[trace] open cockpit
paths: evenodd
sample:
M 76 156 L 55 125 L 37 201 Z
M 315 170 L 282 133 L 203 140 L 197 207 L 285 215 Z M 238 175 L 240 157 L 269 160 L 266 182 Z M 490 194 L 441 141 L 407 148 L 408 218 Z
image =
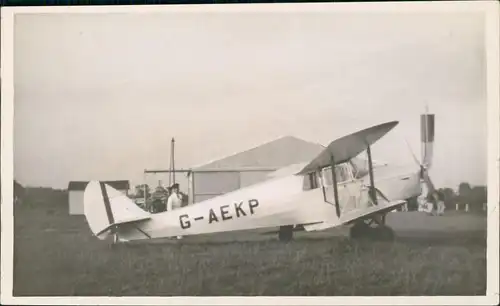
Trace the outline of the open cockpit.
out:
M 368 168 L 365 164 L 367 163 L 363 159 L 355 158 L 340 164 L 335 165 L 335 181 L 337 184 L 341 184 L 353 181 L 364 177 L 369 174 Z M 303 190 L 309 190 L 319 188 L 322 186 L 333 186 L 333 178 L 331 168 L 331 166 L 328 166 L 316 171 L 311 172 L 304 176 L 304 181 Z

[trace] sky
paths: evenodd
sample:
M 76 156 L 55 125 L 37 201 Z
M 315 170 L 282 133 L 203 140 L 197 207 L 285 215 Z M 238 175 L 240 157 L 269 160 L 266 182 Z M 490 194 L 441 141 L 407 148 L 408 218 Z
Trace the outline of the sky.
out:
M 399 125 L 372 148 L 374 159 L 404 165 L 412 162 L 405 138 L 416 154 L 420 156 L 420 116 L 427 106 L 437 116 L 432 175 L 435 185 L 456 188 L 462 180 L 474 184 L 486 184 L 486 114 L 487 109 L 484 22 L 482 15 L 471 13 L 410 13 L 298 12 L 292 13 L 250 12 L 172 13 L 112 14 L 48 14 L 16 15 L 14 55 L 15 90 L 14 111 L 14 177 L 24 185 L 63 188 L 72 180 L 102 180 L 127 179 L 140 184 L 144 169 L 169 168 L 170 138 L 176 138 L 176 167 L 188 168 L 239 152 L 288 134 L 325 145 L 337 138 L 360 129 L 388 121 L 399 120 Z

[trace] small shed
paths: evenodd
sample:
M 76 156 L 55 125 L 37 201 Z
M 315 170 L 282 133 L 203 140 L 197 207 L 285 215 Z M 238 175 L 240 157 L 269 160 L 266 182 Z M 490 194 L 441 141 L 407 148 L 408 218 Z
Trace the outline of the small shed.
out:
M 84 199 L 84 192 L 86 187 L 89 182 L 87 181 L 70 181 L 68 187 L 69 215 L 84 215 L 84 207 L 83 203 Z M 129 191 L 130 187 L 130 182 L 127 180 L 119 180 L 115 181 L 105 181 L 103 182 L 127 195 Z

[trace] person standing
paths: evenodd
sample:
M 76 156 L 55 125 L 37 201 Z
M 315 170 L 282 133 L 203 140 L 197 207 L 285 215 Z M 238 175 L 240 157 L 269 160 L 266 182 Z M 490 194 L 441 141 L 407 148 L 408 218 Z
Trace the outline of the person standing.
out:
M 182 204 L 182 196 L 179 192 L 179 184 L 176 183 L 172 185 L 170 195 L 168 198 L 167 203 L 167 211 L 169 211 L 180 208 Z
M 437 195 L 438 200 L 437 205 L 437 214 L 440 216 L 444 214 L 445 207 L 444 198 L 444 194 L 442 192 L 438 192 L 438 197 Z
M 182 196 L 179 192 L 179 185 L 180 184 L 174 183 L 171 188 L 170 196 L 168 197 L 167 204 L 167 211 L 171 211 L 182 207 Z M 182 236 L 177 236 L 177 239 L 182 239 Z
M 429 215 L 435 215 L 434 211 L 435 205 L 435 194 L 434 192 L 430 192 L 425 200 L 424 204 L 423 211 Z

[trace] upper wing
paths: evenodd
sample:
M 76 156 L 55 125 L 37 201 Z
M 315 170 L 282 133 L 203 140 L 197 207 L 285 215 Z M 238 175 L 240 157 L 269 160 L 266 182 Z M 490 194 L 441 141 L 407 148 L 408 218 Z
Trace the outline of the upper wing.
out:
M 396 121 L 391 121 L 362 130 L 338 139 L 334 141 L 314 159 L 299 172 L 296 174 L 304 174 L 330 165 L 331 161 L 331 156 L 333 155 L 335 159 L 335 163 L 338 164 L 345 162 L 356 156 L 366 149 L 382 137 L 392 129 L 400 122 Z

